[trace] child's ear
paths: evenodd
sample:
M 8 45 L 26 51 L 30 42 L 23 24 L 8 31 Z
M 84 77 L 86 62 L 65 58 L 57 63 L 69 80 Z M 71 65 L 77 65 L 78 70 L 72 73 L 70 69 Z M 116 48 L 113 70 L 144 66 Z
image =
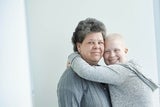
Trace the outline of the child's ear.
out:
M 128 53 L 128 48 L 125 48 L 125 53 Z

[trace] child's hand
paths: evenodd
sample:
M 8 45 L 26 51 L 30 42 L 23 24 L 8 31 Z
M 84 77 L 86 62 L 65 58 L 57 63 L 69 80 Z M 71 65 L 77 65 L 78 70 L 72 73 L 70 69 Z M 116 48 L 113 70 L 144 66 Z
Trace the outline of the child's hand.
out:
M 68 57 L 67 66 L 66 64 L 67 68 L 71 67 L 71 64 L 74 59 L 75 58 L 81 55 L 78 54 L 78 52 L 73 52 L 75 53 L 71 53 Z
M 67 62 L 67 65 L 66 65 L 68 69 L 71 65 L 71 64 L 68 60 Z

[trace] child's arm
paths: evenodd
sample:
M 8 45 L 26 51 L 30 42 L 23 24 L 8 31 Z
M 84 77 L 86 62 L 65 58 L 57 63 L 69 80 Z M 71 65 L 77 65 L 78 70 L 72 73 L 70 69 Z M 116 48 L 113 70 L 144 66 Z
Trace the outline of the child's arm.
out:
M 71 54 L 68 58 L 69 62 L 71 63 L 71 67 L 73 70 L 75 72 L 81 77 L 85 79 L 97 82 L 99 82 L 111 84 L 119 84 L 123 82 L 126 78 L 125 79 L 126 75 L 124 73 L 125 70 L 127 70 L 126 68 L 120 65 L 116 65 L 104 66 L 92 66 L 90 65 L 81 58 L 79 54 L 75 53 Z

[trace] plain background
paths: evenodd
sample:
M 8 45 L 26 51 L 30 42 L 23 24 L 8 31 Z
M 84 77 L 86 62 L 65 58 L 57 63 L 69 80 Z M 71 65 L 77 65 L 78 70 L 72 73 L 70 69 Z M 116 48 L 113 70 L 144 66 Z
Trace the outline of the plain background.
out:
M 32 107 L 32 103 L 31 86 L 31 82 L 29 66 L 28 46 L 26 24 L 26 17 L 25 13 L 24 0 L 0 0 L 0 107 Z
M 62 0 L 5 0 L 0 3 L 1 22 L 0 27 L 3 30 L 0 30 L 0 79 L 0 106 L 5 107 L 31 107 L 33 102 L 33 107 L 58 107 L 57 94 L 56 95 L 57 84 L 66 67 L 67 57 L 72 51 L 71 37 L 73 32 L 79 21 L 91 17 L 96 18 L 101 21 L 106 25 L 108 32 L 117 32 L 124 35 L 129 48 L 129 58 L 136 58 L 141 62 L 145 70 L 145 73 L 151 78 L 156 81 L 158 80 L 156 52 L 155 33 L 153 11 L 153 0 L 68 0 L 70 1 Z M 157 92 L 155 92 L 154 99 L 155 107 L 159 107 L 159 98 Z M 103 60 L 99 63 L 103 64 Z

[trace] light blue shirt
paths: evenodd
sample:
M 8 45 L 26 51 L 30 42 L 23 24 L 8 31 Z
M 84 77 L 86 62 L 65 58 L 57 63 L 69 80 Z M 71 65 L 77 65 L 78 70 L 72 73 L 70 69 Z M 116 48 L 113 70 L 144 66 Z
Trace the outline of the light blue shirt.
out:
M 97 82 L 93 82 L 82 78 L 78 76 L 74 71 L 73 73 L 73 69 L 69 68 L 65 70 L 65 71 L 61 77 L 58 84 L 57 91 L 58 101 L 59 107 L 111 107 L 111 103 L 107 85 L 102 84 Z
M 109 89 L 111 97 L 112 105 L 114 107 L 153 107 L 152 96 L 152 91 L 158 88 L 152 81 L 147 81 L 150 79 L 144 78 L 143 79 L 138 76 L 136 72 L 140 73 L 141 71 L 140 66 L 133 61 L 130 61 L 125 64 L 117 64 L 106 66 L 91 66 L 83 60 L 80 56 L 76 54 L 71 54 L 73 55 L 69 56 L 69 61 L 71 62 L 71 66 L 74 71 L 80 76 L 85 79 L 97 82 L 105 83 L 109 84 Z

